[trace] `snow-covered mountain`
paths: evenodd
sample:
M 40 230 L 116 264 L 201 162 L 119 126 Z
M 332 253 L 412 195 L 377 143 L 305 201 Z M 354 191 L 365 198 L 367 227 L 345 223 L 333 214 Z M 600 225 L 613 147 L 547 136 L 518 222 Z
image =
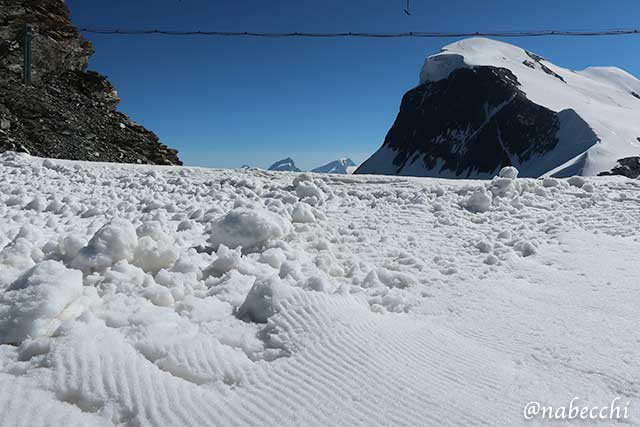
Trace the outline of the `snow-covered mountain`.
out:
M 343 157 L 324 165 L 311 170 L 311 172 L 318 173 L 346 174 L 354 173 L 353 172 L 357 166 L 351 159 L 346 157 Z
M 297 168 L 293 160 L 289 157 L 282 160 L 276 162 L 271 165 L 267 170 L 274 171 L 282 171 L 301 172 L 300 168 Z
M 319 173 L 349 174 L 354 172 L 357 166 L 350 158 L 344 157 L 314 169 L 310 172 Z M 280 171 L 299 172 L 303 171 L 296 166 L 294 160 L 289 157 L 278 161 L 269 166 L 268 170 L 273 171 Z
M 448 45 L 438 54 L 428 57 L 420 74 L 420 85 L 405 94 L 397 118 L 382 147 L 357 169 L 357 173 L 364 173 L 462 178 L 490 178 L 503 166 L 514 165 L 520 170 L 521 176 L 535 177 L 545 175 L 565 176 L 576 175 L 596 175 L 616 167 L 619 159 L 640 155 L 640 81 L 625 71 L 612 67 L 591 67 L 581 71 L 573 71 L 555 65 L 540 56 L 509 44 L 482 38 L 471 38 Z

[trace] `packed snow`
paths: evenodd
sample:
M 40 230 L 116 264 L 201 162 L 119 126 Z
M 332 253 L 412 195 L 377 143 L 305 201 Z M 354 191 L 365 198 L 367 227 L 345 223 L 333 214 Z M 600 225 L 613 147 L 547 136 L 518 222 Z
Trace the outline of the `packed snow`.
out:
M 523 180 L 515 168 L 504 168 L 493 180 L 479 181 L 340 175 L 103 164 L 42 159 L 6 152 L 0 158 L 0 425 L 308 426 L 351 425 L 497 426 L 550 425 L 543 419 L 524 420 L 523 409 L 530 400 L 559 407 L 578 397 L 588 405 L 605 405 L 618 397 L 630 410 L 628 419 L 609 421 L 607 425 L 640 425 L 639 262 L 640 181 L 618 177 Z
M 512 71 L 529 99 L 533 102 L 561 114 L 561 128 L 558 133 L 559 145 L 552 152 L 534 163 L 535 170 L 527 171 L 527 175 L 532 176 L 559 174 L 595 175 L 612 169 L 620 158 L 640 155 L 640 80 L 625 71 L 615 67 L 590 67 L 578 72 L 557 66 L 545 59 L 516 46 L 499 41 L 483 38 L 470 38 L 445 46 L 440 53 L 428 57 L 420 73 L 420 82 L 437 81 L 446 78 L 456 69 L 483 66 L 501 67 Z M 587 123 L 595 135 L 596 139 L 587 131 L 580 128 L 583 122 Z

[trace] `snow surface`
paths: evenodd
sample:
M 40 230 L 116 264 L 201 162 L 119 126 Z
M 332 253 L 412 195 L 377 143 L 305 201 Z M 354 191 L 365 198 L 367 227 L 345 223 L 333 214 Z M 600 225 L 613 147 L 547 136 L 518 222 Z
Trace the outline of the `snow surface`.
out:
M 420 74 L 421 83 L 445 79 L 454 70 L 465 67 L 488 66 L 507 68 L 515 74 L 523 90 L 531 101 L 556 112 L 573 111 L 590 126 L 599 141 L 594 146 L 593 138 L 588 135 L 575 135 L 576 119 L 565 113 L 558 136 L 560 140 L 559 147 L 543 158 L 532 161 L 537 172 L 567 176 L 574 174 L 591 176 L 612 169 L 620 158 L 640 155 L 640 80 L 619 68 L 611 67 L 591 67 L 581 71 L 574 71 L 557 66 L 544 59 L 536 60 L 520 47 L 485 38 L 470 38 L 445 46 L 441 52 L 427 58 Z M 571 160 L 558 163 L 558 159 L 564 159 L 570 150 L 575 155 Z M 381 153 L 379 162 L 389 161 L 390 154 Z M 426 173 L 413 173 L 418 176 Z
M 565 405 L 576 396 L 593 405 L 608 404 L 615 396 L 631 402 L 627 425 L 640 425 L 640 364 L 637 328 L 639 323 L 640 181 L 618 177 L 524 180 L 510 167 L 489 181 L 278 173 L 255 170 L 231 170 L 103 164 L 40 159 L 6 152 L 0 158 L 0 425 L 316 426 L 341 425 L 507 426 L 550 425 L 540 420 L 523 421 L 522 410 L 531 399 L 550 405 Z

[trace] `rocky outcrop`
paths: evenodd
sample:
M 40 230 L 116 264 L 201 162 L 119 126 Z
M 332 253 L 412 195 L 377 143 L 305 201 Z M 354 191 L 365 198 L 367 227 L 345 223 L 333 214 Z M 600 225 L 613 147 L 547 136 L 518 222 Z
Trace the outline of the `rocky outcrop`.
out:
M 83 160 L 159 164 L 181 164 L 176 151 L 160 143 L 158 136 L 116 110 L 119 100 L 116 90 L 103 75 L 85 70 L 94 51 L 91 43 L 83 38 L 70 21 L 68 8 L 63 0 L 0 0 L 0 151 L 22 151 L 37 156 Z M 33 27 L 33 51 L 32 84 L 26 86 L 22 81 L 23 43 L 25 23 Z
M 440 174 L 464 178 L 486 174 L 492 174 L 504 166 L 524 163 L 533 155 L 540 154 L 553 149 L 558 143 L 557 133 L 560 127 L 560 121 L 557 114 L 528 100 L 519 87 L 517 79 L 509 70 L 491 67 L 478 67 L 473 69 L 463 68 L 454 71 L 445 79 L 434 82 L 427 82 L 409 91 L 403 98 L 398 116 L 385 139 L 383 154 L 393 152 L 389 174 L 412 175 L 411 168 L 432 170 Z M 357 173 L 375 173 L 375 163 L 379 160 L 375 155 L 359 168 Z
M 632 179 L 636 179 L 640 177 L 640 157 L 631 157 L 625 158 L 618 160 L 618 164 L 613 168 L 609 171 L 600 173 L 599 176 L 607 176 L 618 175 L 627 177 Z

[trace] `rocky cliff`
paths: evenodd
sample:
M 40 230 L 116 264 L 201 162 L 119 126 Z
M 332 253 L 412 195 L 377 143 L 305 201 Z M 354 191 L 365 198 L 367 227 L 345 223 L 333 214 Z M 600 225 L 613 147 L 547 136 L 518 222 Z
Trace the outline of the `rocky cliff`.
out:
M 116 110 L 119 100 L 116 90 L 104 76 L 86 69 L 93 51 L 91 43 L 84 39 L 70 21 L 70 13 L 63 0 L 0 0 L 0 151 L 22 151 L 36 156 L 82 160 L 159 164 L 181 164 L 176 151 L 160 143 L 158 136 Z M 32 83 L 26 86 L 22 80 L 24 25 L 29 24 L 33 29 L 32 50 L 33 54 Z

